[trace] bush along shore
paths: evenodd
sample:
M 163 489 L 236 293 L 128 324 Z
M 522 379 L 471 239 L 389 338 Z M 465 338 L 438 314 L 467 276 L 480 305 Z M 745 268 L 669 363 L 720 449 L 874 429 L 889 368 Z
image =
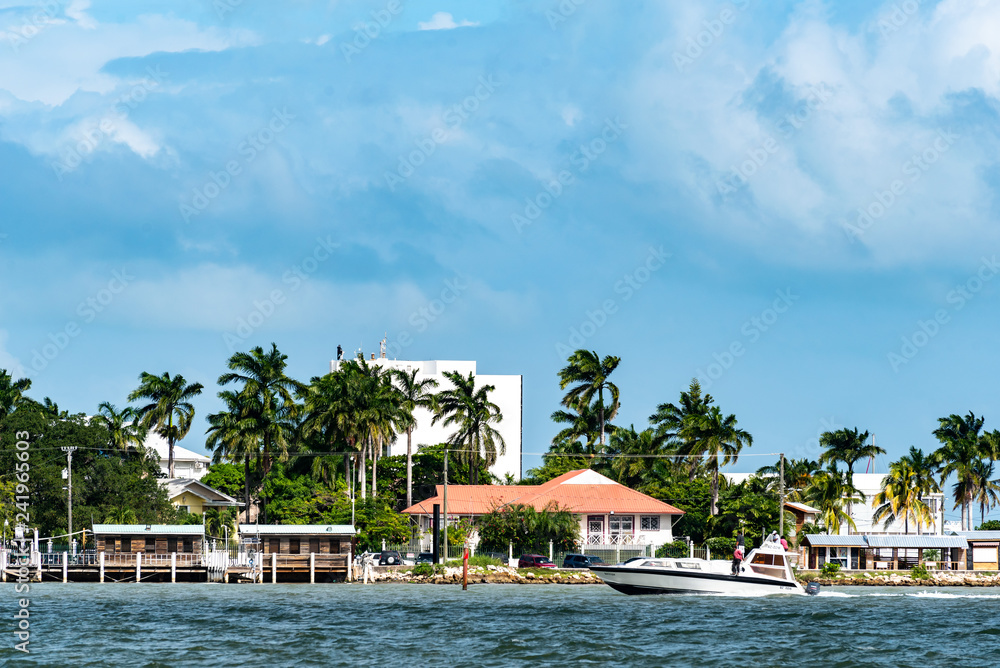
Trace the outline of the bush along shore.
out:
M 568 584 L 572 585 L 603 584 L 599 577 L 586 570 L 528 569 L 517 569 L 505 566 L 475 566 L 469 565 L 468 584 Z M 377 567 L 373 575 L 376 583 L 454 584 L 461 584 L 463 579 L 462 567 L 444 566 L 435 567 L 429 564 L 422 564 L 416 567 Z
M 920 569 L 914 569 L 909 572 L 880 573 L 876 572 L 848 573 L 839 573 L 827 576 L 810 574 L 799 578 L 800 583 L 805 584 L 811 581 L 816 581 L 824 585 L 849 586 L 901 586 L 944 587 L 948 586 L 963 587 L 987 587 L 1000 586 L 1000 574 L 989 572 L 961 571 L 953 572 L 930 572 Z

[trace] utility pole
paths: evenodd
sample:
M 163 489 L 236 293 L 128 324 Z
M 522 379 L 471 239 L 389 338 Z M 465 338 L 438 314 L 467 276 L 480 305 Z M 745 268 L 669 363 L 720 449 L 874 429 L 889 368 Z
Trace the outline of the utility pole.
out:
M 779 487 L 780 493 L 779 516 L 779 537 L 783 537 L 784 533 L 784 512 L 785 494 L 784 471 L 784 454 L 780 453 L 780 460 Z
M 72 539 L 73 530 L 72 507 L 72 456 L 77 447 L 73 446 L 65 446 L 61 448 L 67 454 L 67 469 L 68 491 L 68 526 L 69 538 Z
M 448 559 L 448 535 L 447 531 L 448 515 L 447 497 L 448 487 L 448 462 L 449 454 L 447 449 L 445 449 L 444 464 L 444 470 L 443 474 L 444 478 L 443 495 L 443 514 L 444 518 L 443 527 L 443 550 L 444 552 L 443 563 L 447 563 Z

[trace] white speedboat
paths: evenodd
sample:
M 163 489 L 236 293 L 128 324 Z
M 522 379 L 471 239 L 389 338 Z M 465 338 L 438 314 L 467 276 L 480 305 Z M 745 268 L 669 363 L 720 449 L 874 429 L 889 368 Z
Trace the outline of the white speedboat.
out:
M 697 559 L 643 558 L 616 565 L 596 565 L 589 568 L 615 590 L 628 594 L 708 593 L 757 596 L 775 594 L 806 594 L 805 590 L 793 577 L 786 554 L 780 543 L 769 539 L 762 546 L 751 551 L 742 563 L 738 575 L 733 575 L 731 561 Z

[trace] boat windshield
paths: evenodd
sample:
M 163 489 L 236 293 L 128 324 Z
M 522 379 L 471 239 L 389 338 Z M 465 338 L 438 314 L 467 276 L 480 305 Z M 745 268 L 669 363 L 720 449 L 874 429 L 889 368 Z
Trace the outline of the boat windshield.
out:
M 750 562 L 750 568 L 754 573 L 782 579 L 789 579 L 787 571 L 785 567 L 785 560 L 784 555 L 768 553 L 758 552 Z

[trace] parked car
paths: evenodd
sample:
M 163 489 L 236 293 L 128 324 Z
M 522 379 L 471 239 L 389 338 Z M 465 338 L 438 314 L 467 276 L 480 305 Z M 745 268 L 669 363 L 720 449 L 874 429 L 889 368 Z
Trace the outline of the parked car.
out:
M 518 563 L 518 568 L 556 568 L 555 564 L 546 557 L 535 554 L 525 554 L 520 557 Z
M 582 554 L 566 554 L 563 563 L 563 568 L 588 568 L 593 564 L 600 564 L 604 563 L 600 557 Z
M 413 561 L 404 558 L 399 551 L 393 550 L 383 550 L 380 554 L 378 562 L 378 565 L 382 566 L 391 565 L 414 565 Z
M 416 564 L 425 563 L 434 563 L 434 556 L 432 552 L 421 552 L 416 558 Z

